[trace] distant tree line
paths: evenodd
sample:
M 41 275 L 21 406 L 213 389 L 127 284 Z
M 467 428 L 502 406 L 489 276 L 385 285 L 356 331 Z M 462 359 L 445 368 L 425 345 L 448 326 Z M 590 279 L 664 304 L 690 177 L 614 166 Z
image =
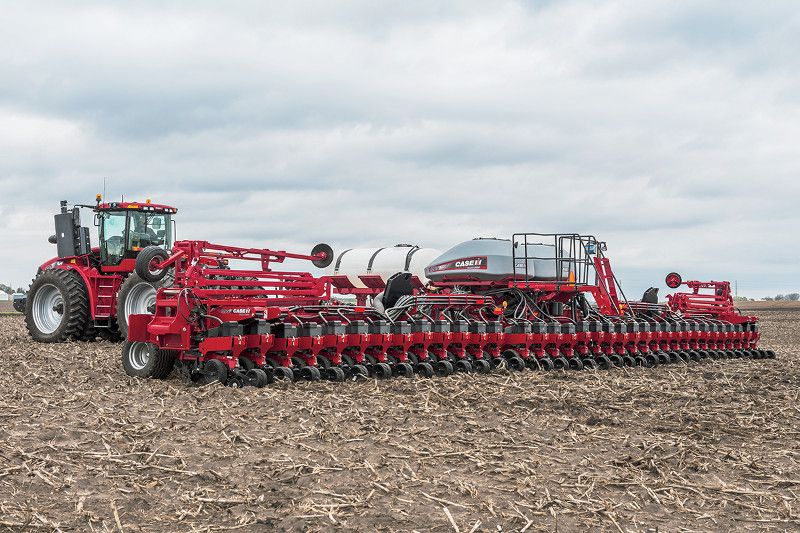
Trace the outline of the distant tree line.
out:
M 800 293 L 790 293 L 785 295 L 779 294 L 774 297 L 764 297 L 763 300 L 768 301 L 780 301 L 784 300 L 791 301 L 796 301 L 800 300 Z
M 11 287 L 4 284 L 0 284 L 0 291 L 4 292 L 7 294 L 21 293 L 25 293 L 25 290 L 21 288 L 18 288 L 15 290 Z

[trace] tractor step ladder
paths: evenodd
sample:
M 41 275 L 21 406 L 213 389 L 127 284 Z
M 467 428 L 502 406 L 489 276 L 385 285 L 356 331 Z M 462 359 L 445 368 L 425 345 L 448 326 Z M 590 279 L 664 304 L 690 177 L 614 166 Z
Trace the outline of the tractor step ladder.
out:
M 119 282 L 116 277 L 99 277 L 97 284 L 97 303 L 95 311 L 94 326 L 107 328 L 111 326 L 114 305 L 117 298 L 115 298 Z

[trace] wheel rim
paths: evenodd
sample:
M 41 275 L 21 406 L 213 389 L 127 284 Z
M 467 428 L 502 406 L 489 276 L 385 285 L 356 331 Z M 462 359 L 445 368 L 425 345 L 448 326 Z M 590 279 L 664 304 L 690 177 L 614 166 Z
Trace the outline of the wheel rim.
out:
M 162 262 L 162 258 L 159 256 L 154 256 L 148 264 L 148 270 L 152 275 L 157 276 L 164 270 L 156 267 Z
M 57 330 L 61 324 L 63 317 L 63 298 L 61 292 L 55 285 L 49 284 L 44 284 L 39 289 L 34 296 L 32 304 L 32 314 L 33 320 L 37 328 L 43 333 L 49 334 Z M 56 311 L 57 306 L 61 308 L 62 312 Z
M 156 289 L 151 285 L 147 283 L 140 283 L 131 288 L 125 300 L 124 308 L 126 323 L 129 316 L 135 314 L 150 314 L 148 308 L 156 303 Z
M 129 361 L 132 368 L 139 371 L 143 370 L 148 363 L 150 358 L 150 350 L 146 343 L 137 341 L 132 343 L 129 350 Z

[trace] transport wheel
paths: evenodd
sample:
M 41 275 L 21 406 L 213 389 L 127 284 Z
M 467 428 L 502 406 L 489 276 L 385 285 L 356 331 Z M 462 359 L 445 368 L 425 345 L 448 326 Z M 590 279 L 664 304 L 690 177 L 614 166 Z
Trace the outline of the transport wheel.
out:
M 460 359 L 455 362 L 454 368 L 456 372 L 465 373 L 471 373 L 473 369 L 472 364 L 468 360 L 464 359 Z
M 392 368 L 387 364 L 382 362 L 372 365 L 371 369 L 372 373 L 372 377 L 379 379 L 389 379 L 392 375 Z
M 143 280 L 149 282 L 159 282 L 166 276 L 170 268 L 160 269 L 156 266 L 170 257 L 165 249 L 155 246 L 147 246 L 138 253 L 135 262 L 135 273 Z
M 299 373 L 300 379 L 307 381 L 317 381 L 321 379 L 321 374 L 319 368 L 313 366 L 307 365 L 299 369 Z
M 674 289 L 678 287 L 682 284 L 682 278 L 678 273 L 672 272 L 666 276 L 665 281 L 666 285 L 670 288 Z
M 617 354 L 610 354 L 612 355 L 608 356 L 609 359 L 613 365 L 617 367 L 621 367 L 625 364 L 622 358 L 622 357 Z
M 568 369 L 570 370 L 579 371 L 584 369 L 584 365 L 582 361 L 577 357 L 571 357 L 567 359 L 568 363 Z
M 132 273 L 124 280 L 120 286 L 117 298 L 116 310 L 118 326 L 122 338 L 127 338 L 128 328 L 128 317 L 132 314 L 154 314 L 156 299 L 156 293 L 159 288 L 172 286 L 173 282 L 172 274 L 163 278 L 157 282 L 149 282 Z
M 73 336 L 78 336 L 83 332 L 90 315 L 87 290 L 80 275 L 75 270 L 53 269 L 46 269 L 33 280 L 28 293 L 25 316 L 26 326 L 32 338 L 37 341 L 47 343 L 62 342 Z
M 612 364 L 608 356 L 604 355 L 599 355 L 593 358 L 598 368 L 602 370 L 606 370 L 610 369 Z
M 414 371 L 412 365 L 406 362 L 400 362 L 394 365 L 393 374 L 397 377 L 403 377 L 410 378 L 414 376 Z
M 250 368 L 245 374 L 248 380 L 253 387 L 258 387 L 259 389 L 266 386 L 269 382 L 269 377 L 266 372 L 265 372 L 259 368 Z
M 491 365 L 487 360 L 483 359 L 476 359 L 473 363 L 474 368 L 476 372 L 482 374 L 491 372 Z
M 446 360 L 440 360 L 435 363 L 434 368 L 434 372 L 437 377 L 446 377 L 452 375 L 454 370 L 451 362 Z
M 555 368 L 553 364 L 553 360 L 548 357 L 540 357 L 538 361 L 539 367 L 546 372 L 549 372 Z
M 283 366 L 277 366 L 272 369 L 273 375 L 276 379 L 285 379 L 293 382 L 295 379 L 294 371 L 290 368 Z
M 434 371 L 433 367 L 430 363 L 426 362 L 422 362 L 417 364 L 415 368 L 416 372 L 422 377 L 426 378 L 430 378 L 434 375 Z
M 343 369 L 339 367 L 332 367 L 329 371 L 329 379 L 335 382 L 340 383 L 345 381 L 345 373 Z
M 519 372 L 523 371 L 526 367 L 525 362 L 522 357 L 518 356 L 514 356 L 506 360 L 507 369 L 513 372 Z
M 244 356 L 240 356 L 237 360 L 240 367 L 246 372 L 250 370 L 255 368 L 255 363 L 250 359 Z
M 536 356 L 531 356 L 525 359 L 525 364 L 528 370 L 535 371 L 541 370 L 538 361 L 538 357 Z
M 157 345 L 150 343 L 124 341 L 122 352 L 122 362 L 123 368 L 128 375 L 137 377 L 163 379 L 169 375 L 174 365 L 175 355 L 173 351 L 159 349 Z
M 314 260 L 312 262 L 316 267 L 320 268 L 324 268 L 330 265 L 334 258 L 334 253 L 332 247 L 324 243 L 320 243 L 315 246 L 314 247 L 309 255 L 315 256 L 323 252 L 325 253 L 325 257 Z
M 598 367 L 598 365 L 594 358 L 588 357 L 582 358 L 582 362 L 584 370 L 596 370 Z
M 204 363 L 203 370 L 203 376 L 202 380 L 204 384 L 208 384 L 218 382 L 225 384 L 228 378 L 228 366 L 221 361 L 214 359 L 210 359 Z
M 659 364 L 659 360 L 657 356 L 653 353 L 649 353 L 644 356 L 645 363 L 642 365 L 648 368 L 651 368 L 656 366 Z

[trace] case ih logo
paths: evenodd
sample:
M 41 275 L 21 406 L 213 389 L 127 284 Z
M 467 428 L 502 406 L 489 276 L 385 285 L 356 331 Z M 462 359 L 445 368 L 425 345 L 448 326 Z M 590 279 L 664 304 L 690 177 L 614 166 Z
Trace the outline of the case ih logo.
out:
M 430 267 L 429 272 L 433 273 L 445 270 L 472 269 L 487 269 L 487 257 L 474 257 L 470 258 L 465 258 L 451 261 Z

